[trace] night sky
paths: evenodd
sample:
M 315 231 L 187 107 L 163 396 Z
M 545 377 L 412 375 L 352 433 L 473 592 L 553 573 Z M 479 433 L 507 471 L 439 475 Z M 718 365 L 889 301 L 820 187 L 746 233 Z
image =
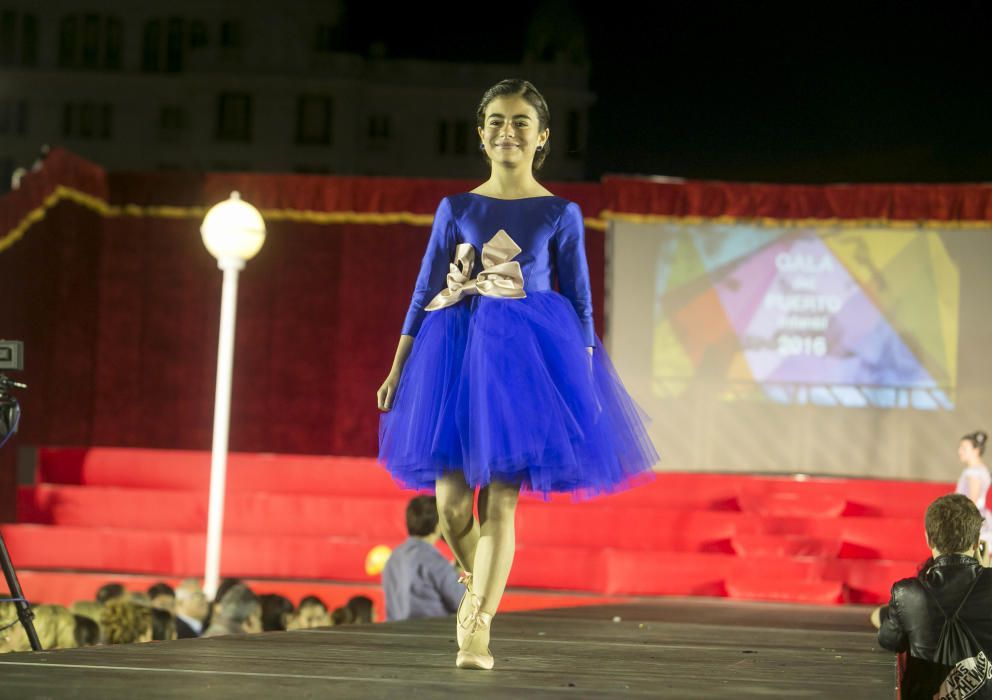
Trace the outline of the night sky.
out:
M 973 2 L 701 2 L 657 3 L 648 17 L 631 2 L 430 3 L 389 6 L 387 19 L 375 3 L 349 2 L 346 23 L 347 49 L 365 54 L 373 41 L 385 42 L 389 57 L 414 57 L 447 61 L 518 62 L 527 44 L 534 9 L 554 17 L 560 5 L 572 6 L 585 32 L 591 66 L 591 88 L 599 97 L 592 109 L 586 179 L 593 180 L 608 172 L 668 175 L 694 178 L 789 182 L 959 182 L 992 180 L 992 3 Z

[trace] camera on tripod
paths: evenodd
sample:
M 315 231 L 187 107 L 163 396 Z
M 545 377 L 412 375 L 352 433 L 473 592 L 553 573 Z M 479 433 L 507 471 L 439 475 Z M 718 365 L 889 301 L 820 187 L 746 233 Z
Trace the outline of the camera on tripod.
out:
M 20 417 L 20 407 L 16 398 L 8 392 L 12 389 L 27 389 L 26 385 L 14 381 L 3 375 L 4 371 L 23 371 L 23 341 L 0 341 L 0 449 L 17 430 Z M 11 597 L 4 602 L 13 602 L 17 611 L 18 619 L 25 631 L 31 648 L 39 652 L 42 648 L 33 624 L 34 614 L 20 587 L 13 564 L 1 533 L 0 535 L 0 565 Z
M 20 418 L 20 407 L 16 398 L 8 392 L 13 389 L 27 389 L 26 385 L 9 379 L 3 372 L 8 371 L 23 371 L 23 342 L 0 340 L 0 448 L 17 431 Z

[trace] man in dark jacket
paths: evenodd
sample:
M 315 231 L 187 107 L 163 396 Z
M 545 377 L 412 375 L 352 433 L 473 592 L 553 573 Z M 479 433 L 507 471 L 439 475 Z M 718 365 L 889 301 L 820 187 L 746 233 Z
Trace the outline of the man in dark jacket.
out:
M 987 553 L 980 551 L 979 538 L 983 519 L 975 504 L 964 495 L 954 494 L 938 498 L 928 507 L 925 518 L 927 542 L 933 556 L 915 578 L 903 579 L 892 585 L 890 603 L 877 611 L 878 641 L 881 647 L 894 652 L 907 652 L 906 669 L 901 685 L 903 700 L 934 697 L 944 682 L 962 681 L 968 685 L 979 684 L 992 673 L 992 572 L 983 573 L 988 564 Z M 971 677 L 948 676 L 946 667 L 935 662 L 935 654 L 945 619 L 941 609 L 951 616 L 964 600 L 958 618 L 972 633 L 985 652 L 977 657 Z M 992 688 L 987 682 L 978 695 L 956 694 L 951 687 L 949 697 L 985 698 Z

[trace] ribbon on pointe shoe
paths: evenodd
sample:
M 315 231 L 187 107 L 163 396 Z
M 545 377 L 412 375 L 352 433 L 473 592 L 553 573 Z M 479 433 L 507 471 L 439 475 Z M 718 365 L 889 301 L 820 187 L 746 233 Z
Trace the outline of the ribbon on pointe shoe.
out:
M 471 594 L 473 591 L 471 584 L 472 580 L 472 572 L 463 572 L 458 579 L 458 583 L 462 583 Z
M 475 262 L 475 250 L 471 243 L 461 243 L 455 248 L 454 260 L 450 263 L 446 288 L 437 294 L 425 307 L 426 311 L 438 310 L 455 304 L 465 296 L 476 295 L 505 298 L 525 298 L 526 294 L 523 288 L 524 282 L 519 262 L 511 260 L 522 251 L 505 230 L 501 229 L 482 247 L 482 258 L 483 270 L 473 279 L 469 278 Z
M 468 634 L 473 634 L 478 631 L 489 627 L 493 618 L 492 614 L 483 612 L 481 608 L 482 604 L 482 599 L 473 593 L 471 596 L 472 608 L 466 621 L 462 626 Z

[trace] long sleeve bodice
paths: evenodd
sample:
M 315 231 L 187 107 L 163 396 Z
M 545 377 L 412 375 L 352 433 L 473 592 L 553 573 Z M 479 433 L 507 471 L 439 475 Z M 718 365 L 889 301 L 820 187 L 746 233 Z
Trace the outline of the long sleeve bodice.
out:
M 586 345 L 591 347 L 595 345 L 588 266 L 585 250 L 583 215 L 577 203 L 555 196 L 546 196 L 507 200 L 467 192 L 443 198 L 438 207 L 409 308 L 402 329 L 402 334 L 416 336 L 427 312 L 424 307 L 444 288 L 457 244 L 470 243 L 476 251 L 472 279 L 483 269 L 482 250 L 498 231 L 504 230 L 522 250 L 512 259 L 520 264 L 525 292 L 553 290 L 553 277 L 557 273 L 559 291 L 572 303 L 581 324 Z

